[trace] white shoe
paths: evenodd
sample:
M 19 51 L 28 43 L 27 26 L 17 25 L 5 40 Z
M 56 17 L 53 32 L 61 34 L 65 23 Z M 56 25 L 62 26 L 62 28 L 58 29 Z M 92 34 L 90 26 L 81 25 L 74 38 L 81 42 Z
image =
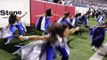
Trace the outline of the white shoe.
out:
M 18 48 L 24 47 L 19 45 L 14 45 L 16 47 L 20 47 Z
M 97 50 L 98 49 L 94 46 L 92 46 L 92 50 L 96 52 Z
M 43 32 L 42 35 L 45 35 L 45 32 Z
M 10 42 L 9 38 L 8 41 L 4 44 L 6 45 L 10 43 Z

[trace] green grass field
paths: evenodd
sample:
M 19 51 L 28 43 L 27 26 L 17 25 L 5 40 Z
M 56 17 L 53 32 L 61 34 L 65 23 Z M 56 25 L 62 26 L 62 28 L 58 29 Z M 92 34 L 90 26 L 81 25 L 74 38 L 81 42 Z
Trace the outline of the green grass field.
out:
M 91 49 L 90 43 L 91 45 L 91 39 L 88 34 L 88 28 L 82 27 L 81 28 L 82 32 L 81 30 L 82 33 L 80 34 L 82 35 L 78 34 L 79 35 L 75 34 L 69 35 L 68 40 L 72 41 L 69 43 L 70 51 L 70 59 L 68 60 L 88 60 L 95 52 L 94 53 Z M 14 45 L 18 44 L 23 45 L 27 44 L 29 41 L 21 42 L 17 39 L 15 37 L 10 44 L 6 45 L 4 45 L 4 44 L 6 40 L 7 39 L 4 39 L 0 40 L 0 60 L 21 60 L 19 59 L 21 58 L 16 55 L 11 54 L 16 50 L 18 49 L 13 47 L 15 46 Z M 91 26 L 96 25 L 96 22 L 93 20 L 89 19 L 89 21 L 88 25 Z M 29 35 L 34 34 L 32 35 L 36 34 L 39 34 L 39 32 L 38 32 L 33 29 L 32 30 L 35 32 L 31 33 L 27 34 Z M 61 57 L 59 57 L 54 60 L 61 60 Z M 106 36 L 104 44 L 106 41 L 107 43 L 107 38 Z M 106 56 L 103 60 L 107 60 Z M 29 30 L 32 32 L 31 29 Z

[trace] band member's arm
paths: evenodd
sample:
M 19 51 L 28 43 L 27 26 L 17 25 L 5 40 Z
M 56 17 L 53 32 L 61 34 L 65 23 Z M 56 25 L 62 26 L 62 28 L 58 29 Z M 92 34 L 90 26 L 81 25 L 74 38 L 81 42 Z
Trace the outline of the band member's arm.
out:
M 52 13 L 52 16 L 58 16 L 61 17 L 57 14 Z
M 97 26 L 95 27 L 102 28 L 107 28 L 107 25 L 103 25 L 101 26 Z
M 47 14 L 45 13 L 46 14 L 35 15 L 37 17 L 45 16 Z M 52 12 L 52 16 L 60 16 L 57 14 L 53 14 Z
M 71 34 L 76 33 L 74 32 L 81 30 L 79 29 L 81 28 L 77 27 L 69 30 L 69 34 Z
M 19 20 L 24 17 L 27 13 L 28 12 L 24 12 L 26 13 L 21 16 L 16 17 L 19 19 L 17 20 Z
M 32 36 L 19 36 L 19 40 L 23 41 L 24 40 L 48 40 L 49 36 L 50 35 L 38 36 L 40 35 L 36 35 Z
M 39 15 L 35 15 L 35 17 L 38 17 L 45 16 L 45 14 L 41 14 Z

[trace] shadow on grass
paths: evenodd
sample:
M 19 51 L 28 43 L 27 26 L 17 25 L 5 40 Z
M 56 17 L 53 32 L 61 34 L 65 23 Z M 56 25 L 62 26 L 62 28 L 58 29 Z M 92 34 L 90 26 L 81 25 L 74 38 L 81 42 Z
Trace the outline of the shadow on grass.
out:
M 15 45 L 19 45 L 19 43 L 24 43 L 21 41 L 12 42 L 9 44 L 5 45 L 5 41 L 6 43 L 7 39 L 2 39 L 0 42 L 0 49 L 2 49 L 10 53 L 12 53 L 16 51 L 16 50 L 20 48 L 16 47 L 15 46 Z
M 20 58 L 18 55 L 14 55 L 17 57 L 11 60 L 21 60 L 21 56 Z
M 20 48 L 14 46 L 14 45 L 18 45 L 18 43 L 22 42 L 20 41 L 12 42 L 9 44 L 5 45 L 5 42 L 8 40 L 6 39 L 0 39 L 0 49 L 2 49 L 10 53 L 11 54 Z M 14 59 L 10 59 L 13 60 L 21 60 L 19 56 L 17 55 L 16 54 Z
M 34 27 L 30 27 L 32 26 L 28 27 L 30 26 L 25 27 L 27 28 L 28 35 L 29 34 L 36 35 L 34 34 L 38 35 L 42 35 L 42 31 L 35 30 L 37 29 Z
M 107 59 L 107 54 L 103 57 L 106 57 Z
M 77 38 L 73 38 L 69 40 L 68 39 L 67 44 L 69 48 L 73 48 L 70 44 L 70 42 L 76 39 Z

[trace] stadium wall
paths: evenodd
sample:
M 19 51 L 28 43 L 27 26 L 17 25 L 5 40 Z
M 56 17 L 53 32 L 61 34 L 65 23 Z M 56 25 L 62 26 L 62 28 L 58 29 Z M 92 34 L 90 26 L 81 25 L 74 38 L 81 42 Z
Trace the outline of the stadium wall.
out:
M 19 16 L 23 15 L 26 11 L 27 13 L 27 15 L 20 20 L 25 24 L 23 25 L 30 26 L 35 26 L 35 22 L 36 23 L 38 18 L 37 15 L 41 15 L 42 14 L 49 8 L 51 8 L 53 13 L 56 14 L 61 15 L 59 16 L 63 16 L 64 12 L 70 12 L 70 16 L 72 17 L 73 16 L 78 12 L 82 12 L 83 15 L 88 9 L 89 8 L 79 7 L 73 7 L 65 6 L 53 3 L 45 2 L 38 1 L 34 0 L 0 0 L 0 27 L 3 27 L 8 25 L 8 19 L 10 15 L 8 15 L 12 12 L 14 12 Z M 55 22 L 61 17 L 56 16 L 52 16 L 54 17 L 51 17 L 51 22 Z
M 31 26 L 34 26 L 37 21 L 38 18 L 37 15 L 40 15 L 44 13 L 47 9 L 51 8 L 52 9 L 52 13 L 57 14 L 60 16 L 63 16 L 64 14 L 64 12 L 70 12 L 70 16 L 73 16 L 75 13 L 75 7 L 70 7 L 57 4 L 54 3 L 44 2 L 32 0 L 31 1 L 30 5 L 31 3 L 30 7 L 32 7 L 30 9 L 31 13 L 30 17 L 31 15 Z M 51 22 L 55 22 L 61 17 L 56 16 L 52 16 L 51 18 Z

